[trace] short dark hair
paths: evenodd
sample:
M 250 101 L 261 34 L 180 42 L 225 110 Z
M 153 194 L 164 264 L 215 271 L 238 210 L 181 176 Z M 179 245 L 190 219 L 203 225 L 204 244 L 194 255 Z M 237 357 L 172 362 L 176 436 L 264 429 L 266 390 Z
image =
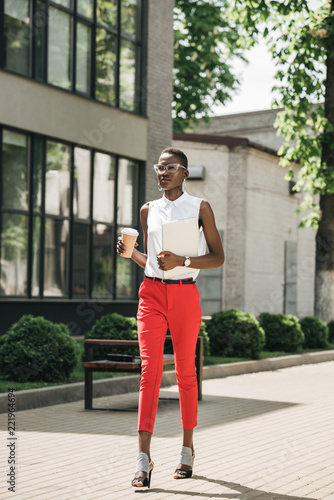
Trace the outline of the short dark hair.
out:
M 187 157 L 184 152 L 179 149 L 171 147 L 167 148 L 162 151 L 160 156 L 165 153 L 168 153 L 178 158 L 182 165 L 188 169 L 188 161 Z

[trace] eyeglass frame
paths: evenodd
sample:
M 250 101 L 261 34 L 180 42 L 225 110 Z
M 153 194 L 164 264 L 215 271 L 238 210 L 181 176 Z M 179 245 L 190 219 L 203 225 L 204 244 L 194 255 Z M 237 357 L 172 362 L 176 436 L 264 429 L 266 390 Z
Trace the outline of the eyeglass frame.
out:
M 176 163 L 166 165 L 156 164 L 153 165 L 154 170 L 157 174 L 160 173 L 164 173 L 165 171 L 172 174 L 177 173 L 180 167 L 186 170 L 188 170 L 186 167 L 180 164 Z M 173 167 L 178 167 L 176 171 L 174 172 L 169 172 L 168 169 L 168 168 L 172 166 Z M 158 167 L 160 167 L 160 166 L 165 168 L 161 171 L 160 171 Z

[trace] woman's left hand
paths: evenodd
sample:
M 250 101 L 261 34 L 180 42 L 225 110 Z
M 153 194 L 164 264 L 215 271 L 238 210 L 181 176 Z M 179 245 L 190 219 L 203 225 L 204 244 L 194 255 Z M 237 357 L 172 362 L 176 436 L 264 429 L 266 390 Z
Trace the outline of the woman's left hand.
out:
M 177 255 L 172 252 L 168 251 L 163 251 L 158 254 L 157 255 L 157 260 L 159 269 L 166 271 L 170 270 L 178 266 L 182 266 L 184 261 L 184 257 Z

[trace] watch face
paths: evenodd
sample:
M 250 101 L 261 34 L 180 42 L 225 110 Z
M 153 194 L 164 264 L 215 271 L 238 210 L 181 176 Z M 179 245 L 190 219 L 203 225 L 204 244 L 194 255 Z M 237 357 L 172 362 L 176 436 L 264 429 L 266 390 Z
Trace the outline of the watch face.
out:
M 189 257 L 188 256 L 185 260 L 184 264 L 185 266 L 189 266 L 191 262 Z

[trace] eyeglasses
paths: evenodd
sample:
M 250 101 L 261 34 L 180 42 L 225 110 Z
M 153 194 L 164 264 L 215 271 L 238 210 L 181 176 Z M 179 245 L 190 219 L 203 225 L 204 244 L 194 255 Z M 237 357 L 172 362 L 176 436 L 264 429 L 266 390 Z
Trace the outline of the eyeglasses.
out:
M 174 163 L 174 164 L 165 165 L 157 164 L 153 165 L 153 167 L 156 173 L 162 173 L 166 171 L 167 172 L 171 174 L 172 174 L 176 173 L 179 169 L 180 167 L 186 169 L 183 165 Z

